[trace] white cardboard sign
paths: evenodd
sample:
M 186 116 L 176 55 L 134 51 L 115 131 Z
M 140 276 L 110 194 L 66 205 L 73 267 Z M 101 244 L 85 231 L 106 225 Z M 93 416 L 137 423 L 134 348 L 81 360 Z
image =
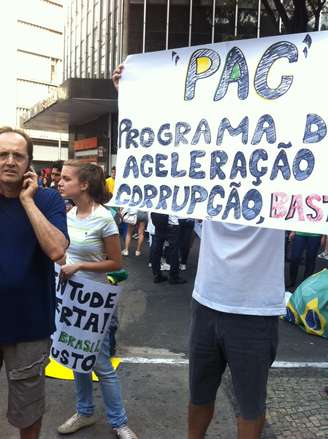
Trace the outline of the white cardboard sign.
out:
M 114 200 L 116 205 L 166 213 L 181 216 L 282 229 L 327 233 L 328 201 L 328 88 L 326 82 L 326 54 L 328 50 L 328 31 L 229 42 L 128 56 L 125 63 L 119 93 L 118 154 Z
M 53 336 L 51 351 L 51 357 L 61 364 L 75 371 L 83 373 L 90 373 L 93 369 L 95 363 L 104 337 L 109 327 L 112 315 L 115 309 L 121 289 L 121 287 L 92 281 L 75 274 L 67 282 L 59 279 L 60 266 L 55 265 L 56 283 L 56 331 Z

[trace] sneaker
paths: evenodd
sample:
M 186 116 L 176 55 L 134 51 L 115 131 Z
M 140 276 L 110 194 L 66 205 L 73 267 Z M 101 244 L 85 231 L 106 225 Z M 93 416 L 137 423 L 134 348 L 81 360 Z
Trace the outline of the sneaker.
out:
M 170 265 L 165 262 L 161 264 L 160 270 L 163 271 L 169 271 L 170 269 Z
M 136 250 L 135 253 L 136 256 L 140 256 L 141 255 L 141 251 Z
M 128 256 L 129 255 L 129 251 L 127 249 L 123 249 L 121 252 L 122 255 L 124 256 Z
M 150 261 L 148 264 L 149 269 L 150 268 L 152 267 L 152 263 Z
M 136 240 L 137 240 L 139 236 L 138 233 L 136 233 L 132 235 L 132 238 Z
M 186 268 L 186 264 L 180 264 L 179 267 L 180 271 L 186 271 L 187 267 Z
M 64 423 L 57 428 L 58 433 L 63 434 L 68 434 L 73 433 L 85 427 L 87 427 L 92 425 L 96 423 L 96 418 L 94 415 L 88 416 L 83 416 L 76 413 Z
M 138 439 L 136 435 L 127 425 L 123 425 L 122 427 L 116 428 L 113 429 L 117 437 L 121 439 Z
M 318 255 L 318 258 L 327 259 L 328 259 L 328 253 L 325 251 L 324 251 Z

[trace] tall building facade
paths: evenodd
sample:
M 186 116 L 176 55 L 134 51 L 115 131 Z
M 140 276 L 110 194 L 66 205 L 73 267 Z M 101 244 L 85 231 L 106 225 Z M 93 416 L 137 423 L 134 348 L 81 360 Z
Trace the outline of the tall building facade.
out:
M 110 80 L 112 70 L 130 54 L 161 50 L 226 41 L 234 39 L 257 38 L 285 33 L 286 29 L 277 11 L 274 0 L 68 0 L 66 9 L 63 66 L 64 76 L 63 93 L 45 109 L 52 118 L 43 115 L 36 106 L 27 122 L 30 126 L 41 124 L 49 129 L 56 124 L 69 130 L 71 155 L 86 161 L 98 162 L 107 170 L 115 163 L 117 147 L 117 96 Z M 328 29 L 326 15 L 322 14 L 319 25 L 320 29 Z M 308 22 L 309 31 L 314 29 L 314 19 Z M 78 109 L 82 110 L 79 116 L 73 113 Z M 79 99 L 80 107 L 76 106 Z M 286 5 L 288 0 L 282 0 Z
M 1 91 L 2 101 L 0 119 L 0 124 L 22 127 L 24 119 L 27 115 L 30 108 L 37 101 L 47 99 L 49 95 L 53 94 L 62 81 L 63 75 L 62 60 L 63 56 L 64 8 L 64 0 L 10 0 L 3 9 L 1 16 L 1 42 L 3 59 L 1 81 Z M 34 162 L 37 168 L 47 166 L 50 162 L 61 158 L 66 159 L 68 155 L 68 134 L 55 131 L 36 130 L 30 129 L 29 133 L 34 141 Z

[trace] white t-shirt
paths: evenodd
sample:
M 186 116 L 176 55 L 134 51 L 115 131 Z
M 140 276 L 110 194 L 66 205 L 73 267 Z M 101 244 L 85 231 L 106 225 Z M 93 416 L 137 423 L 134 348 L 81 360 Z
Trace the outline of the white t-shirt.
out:
M 66 254 L 66 264 L 72 264 L 82 262 L 97 262 L 106 259 L 106 255 L 104 252 L 104 245 L 103 238 L 116 234 L 118 234 L 118 229 L 110 211 L 101 205 L 98 205 L 87 218 L 78 218 L 76 215 L 78 207 L 74 207 L 68 212 L 67 217 L 68 232 L 70 237 L 70 244 Z M 100 273 L 88 271 L 79 271 L 80 274 L 89 279 L 99 282 L 106 282 L 106 273 Z
M 208 221 L 203 222 L 198 269 L 193 294 L 193 298 L 203 305 L 216 310 L 229 313 L 256 315 L 280 315 L 285 313 L 284 298 L 284 231 Z

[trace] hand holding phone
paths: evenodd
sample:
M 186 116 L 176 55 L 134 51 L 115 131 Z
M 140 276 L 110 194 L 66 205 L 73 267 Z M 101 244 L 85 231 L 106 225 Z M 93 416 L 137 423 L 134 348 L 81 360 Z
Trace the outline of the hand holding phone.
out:
M 29 167 L 27 171 L 24 175 L 23 178 L 21 191 L 19 196 L 20 200 L 22 203 L 28 201 L 32 199 L 35 193 L 38 188 L 38 180 L 37 175 L 34 171 L 32 167 Z

